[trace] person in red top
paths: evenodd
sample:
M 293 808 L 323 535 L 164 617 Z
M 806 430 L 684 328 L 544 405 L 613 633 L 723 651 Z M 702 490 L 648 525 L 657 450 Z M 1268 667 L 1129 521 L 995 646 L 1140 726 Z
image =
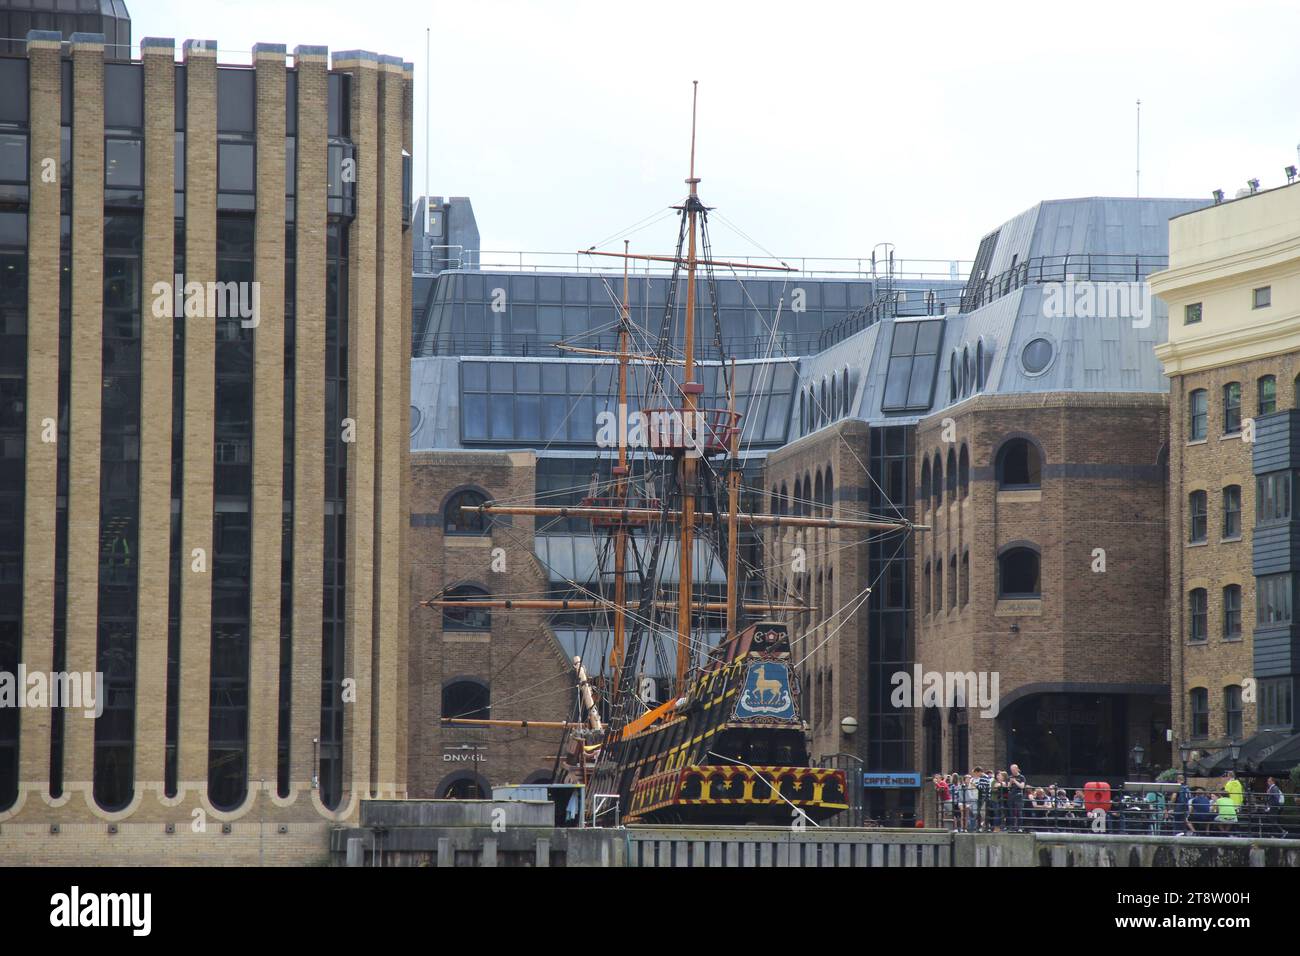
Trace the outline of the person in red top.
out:
M 939 773 L 933 774 L 933 781 L 940 810 L 940 818 L 951 815 L 953 809 L 950 790 L 947 780 Z

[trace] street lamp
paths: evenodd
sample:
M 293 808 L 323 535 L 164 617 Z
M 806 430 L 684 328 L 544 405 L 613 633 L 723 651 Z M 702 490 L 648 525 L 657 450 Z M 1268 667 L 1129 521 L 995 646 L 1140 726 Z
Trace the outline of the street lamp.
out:
M 1135 771 L 1140 771 L 1143 763 L 1143 759 L 1145 755 L 1145 751 L 1139 742 L 1134 745 L 1131 752 Z
M 1229 747 L 1229 754 L 1232 761 L 1234 775 L 1235 775 L 1241 751 L 1241 744 L 1238 742 L 1234 742 Z
M 1183 784 L 1186 784 L 1188 779 L 1187 774 L 1187 767 L 1193 748 L 1187 741 L 1182 741 L 1179 746 L 1179 753 L 1182 765 Z

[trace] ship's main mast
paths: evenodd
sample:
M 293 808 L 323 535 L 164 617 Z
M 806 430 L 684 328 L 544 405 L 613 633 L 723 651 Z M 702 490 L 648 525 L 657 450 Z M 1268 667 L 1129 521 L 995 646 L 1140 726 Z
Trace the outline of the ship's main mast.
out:
M 691 660 L 691 607 L 693 586 L 692 567 L 694 532 L 696 456 L 688 450 L 680 456 L 679 472 L 681 520 L 680 524 L 676 674 L 674 693 L 680 696 L 684 693 Z M 689 175 L 686 181 L 689 191 L 685 209 L 688 220 L 688 241 L 686 263 L 687 284 L 684 329 L 684 360 L 682 390 L 683 400 L 684 430 L 695 424 L 699 396 L 704 387 L 695 381 L 694 360 L 694 313 L 696 293 L 696 232 L 699 207 L 698 188 L 699 179 L 695 174 L 696 117 L 698 81 L 693 81 L 692 124 Z M 705 436 L 696 434 L 696 440 L 701 443 Z

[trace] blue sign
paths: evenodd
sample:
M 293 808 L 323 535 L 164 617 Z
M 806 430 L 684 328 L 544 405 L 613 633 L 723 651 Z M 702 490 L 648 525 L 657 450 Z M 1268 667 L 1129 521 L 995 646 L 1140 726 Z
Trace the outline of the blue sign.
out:
M 798 716 L 791 688 L 789 668 L 786 663 L 773 661 L 762 661 L 750 665 L 736 703 L 733 720 L 760 720 L 794 721 Z
M 863 784 L 865 788 L 919 788 L 921 784 L 921 777 L 920 773 L 903 772 L 899 773 L 880 773 L 864 772 L 863 777 Z

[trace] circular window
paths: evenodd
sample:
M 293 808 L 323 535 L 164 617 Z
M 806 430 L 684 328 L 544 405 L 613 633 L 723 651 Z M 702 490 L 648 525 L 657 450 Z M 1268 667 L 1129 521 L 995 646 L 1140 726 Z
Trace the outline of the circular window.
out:
M 1032 340 L 1025 346 L 1021 356 L 1021 364 L 1027 375 L 1038 375 L 1045 371 L 1051 363 L 1054 356 L 1054 347 L 1048 339 L 1039 337 Z

